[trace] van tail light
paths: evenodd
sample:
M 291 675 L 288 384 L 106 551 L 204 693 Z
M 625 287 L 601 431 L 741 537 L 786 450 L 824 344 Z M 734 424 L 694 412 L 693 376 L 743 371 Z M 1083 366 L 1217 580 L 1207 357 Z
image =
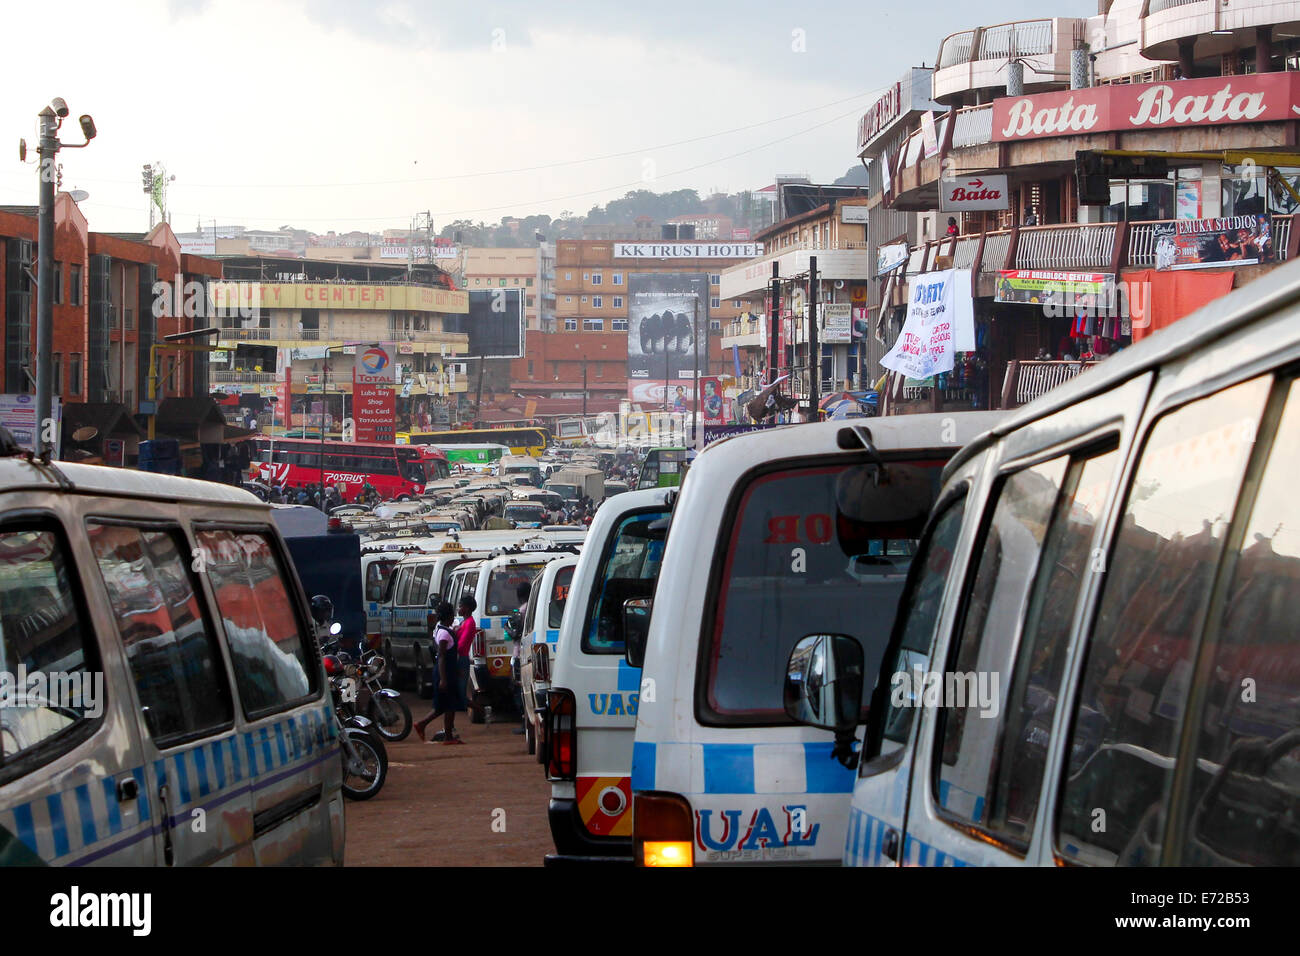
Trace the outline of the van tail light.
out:
M 659 792 L 638 792 L 634 794 L 633 815 L 633 840 L 635 860 L 638 866 L 653 867 L 692 867 L 694 846 L 694 814 L 688 801 L 679 795 Z
M 547 767 L 548 777 L 555 780 L 576 780 L 576 701 L 572 691 L 564 689 L 552 689 L 548 692 L 547 711 L 548 758 Z
M 550 678 L 549 671 L 549 648 L 543 645 L 541 646 L 534 646 L 533 650 L 534 658 L 534 679 L 547 682 Z

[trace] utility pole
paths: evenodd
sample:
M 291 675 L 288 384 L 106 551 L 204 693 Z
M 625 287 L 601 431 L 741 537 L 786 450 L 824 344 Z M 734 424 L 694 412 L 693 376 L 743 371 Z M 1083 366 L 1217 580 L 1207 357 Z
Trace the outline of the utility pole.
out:
M 772 276 L 770 297 L 771 301 L 769 313 L 769 358 L 770 380 L 775 381 L 779 374 L 778 339 L 778 325 L 781 313 L 780 299 L 779 262 L 774 260 L 772 264 Z
M 96 135 L 95 125 L 90 115 L 81 115 L 79 122 L 85 141 L 81 144 L 63 144 L 56 138 L 63 119 L 69 115 L 68 106 L 62 98 L 56 97 L 39 112 L 38 174 L 39 180 L 37 288 L 36 406 L 38 437 L 34 445 L 41 454 L 53 455 L 57 445 L 52 409 L 53 399 L 53 371 L 54 219 L 55 190 L 59 177 L 56 155 L 61 148 L 84 148 Z M 25 159 L 26 143 L 20 140 L 20 159 Z
M 809 421 L 816 421 L 819 402 L 819 392 L 821 365 L 819 350 L 820 346 L 818 331 L 818 285 L 817 256 L 810 256 L 809 269 L 809 329 L 808 346 L 810 371 L 808 391 L 809 397 Z
M 587 360 L 583 359 L 583 396 L 582 415 L 584 422 L 584 430 L 585 428 L 585 420 L 587 416 L 588 384 L 588 365 Z
M 694 357 L 694 400 L 692 414 L 692 444 L 698 442 L 698 420 L 701 392 L 699 370 L 699 342 L 698 311 L 699 299 L 697 295 L 693 303 L 693 317 L 692 322 Z
M 57 138 L 58 122 L 55 110 L 47 105 L 38 115 L 40 123 L 39 156 L 39 190 L 37 292 L 36 421 L 39 434 L 34 446 L 42 453 L 53 450 L 53 442 L 46 439 L 52 430 L 52 363 L 54 268 L 54 208 L 57 167 L 55 159 L 60 145 Z

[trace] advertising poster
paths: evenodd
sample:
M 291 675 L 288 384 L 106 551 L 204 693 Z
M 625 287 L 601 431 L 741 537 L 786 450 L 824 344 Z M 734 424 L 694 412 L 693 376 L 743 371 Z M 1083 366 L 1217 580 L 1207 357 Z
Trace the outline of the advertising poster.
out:
M 389 345 L 376 343 L 357 348 L 355 355 L 354 375 L 353 379 L 354 385 L 373 384 L 396 384 L 396 374 L 395 350 Z
M 1000 302 L 1043 305 L 1060 304 L 1063 309 L 1070 303 L 1077 303 L 1080 296 L 1095 296 L 1098 307 L 1103 307 L 1114 301 L 1115 275 L 1107 273 L 1091 273 L 1042 270 L 1000 270 L 995 300 Z
M 700 382 L 701 393 L 700 416 L 701 420 L 705 426 L 726 424 L 728 403 L 724 400 L 721 380 L 717 377 L 701 377 Z
M 1156 266 L 1157 270 L 1174 270 L 1257 264 L 1274 260 L 1270 219 L 1265 215 L 1243 215 L 1216 219 L 1183 219 L 1155 226 Z
M 851 342 L 853 337 L 852 314 L 852 308 L 850 303 L 830 303 L 821 305 L 819 312 L 821 318 L 820 325 L 821 341 L 826 344 L 846 344 Z
M 1199 219 L 1201 215 L 1201 182 L 1196 180 L 1181 180 L 1177 183 L 1175 203 L 1177 219 Z
M 696 344 L 693 323 L 698 330 L 700 361 L 707 364 L 708 348 L 708 276 L 703 273 L 677 274 L 633 273 L 628 276 L 628 379 L 678 379 L 693 374 Z
M 641 404 L 652 410 L 664 411 L 665 395 L 665 383 L 662 379 L 657 381 L 652 379 L 628 383 L 628 399 L 633 403 Z M 694 398 L 695 382 L 691 379 L 671 379 L 667 384 L 668 400 L 668 411 L 687 413 L 691 411 Z
M 354 426 L 354 441 L 393 444 L 395 440 L 395 393 L 390 386 L 357 384 L 353 389 L 352 418 Z
M 39 451 L 40 434 L 36 416 L 36 404 L 35 395 L 21 393 L 0 395 L 0 427 L 8 430 L 19 446 L 28 451 Z M 61 409 L 61 399 L 57 396 L 52 396 L 52 414 L 55 420 L 55 458 L 58 458 L 62 418 Z
M 903 328 L 892 349 L 881 361 L 881 365 L 906 377 L 920 379 L 953 370 L 956 351 L 973 349 L 973 304 L 971 300 L 969 270 L 947 270 L 917 276 L 913 283 Z

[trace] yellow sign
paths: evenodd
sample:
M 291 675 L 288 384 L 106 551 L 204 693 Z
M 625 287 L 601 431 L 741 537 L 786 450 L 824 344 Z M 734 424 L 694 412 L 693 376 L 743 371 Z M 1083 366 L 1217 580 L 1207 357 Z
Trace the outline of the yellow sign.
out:
M 231 281 L 211 283 L 214 306 L 219 310 L 264 309 L 309 309 L 403 311 L 415 311 L 458 314 L 468 314 L 468 292 L 409 285 L 369 285 L 346 283 L 260 283 Z

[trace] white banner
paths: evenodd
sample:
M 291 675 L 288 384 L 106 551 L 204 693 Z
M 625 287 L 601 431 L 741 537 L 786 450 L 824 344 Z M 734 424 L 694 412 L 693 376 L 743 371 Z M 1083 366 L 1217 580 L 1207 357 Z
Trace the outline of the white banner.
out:
M 974 347 L 973 314 L 969 270 L 947 270 L 915 276 L 911 281 L 911 292 L 904 326 L 895 345 L 881 361 L 881 365 L 909 378 L 924 379 L 954 369 L 956 350 L 969 351 Z

